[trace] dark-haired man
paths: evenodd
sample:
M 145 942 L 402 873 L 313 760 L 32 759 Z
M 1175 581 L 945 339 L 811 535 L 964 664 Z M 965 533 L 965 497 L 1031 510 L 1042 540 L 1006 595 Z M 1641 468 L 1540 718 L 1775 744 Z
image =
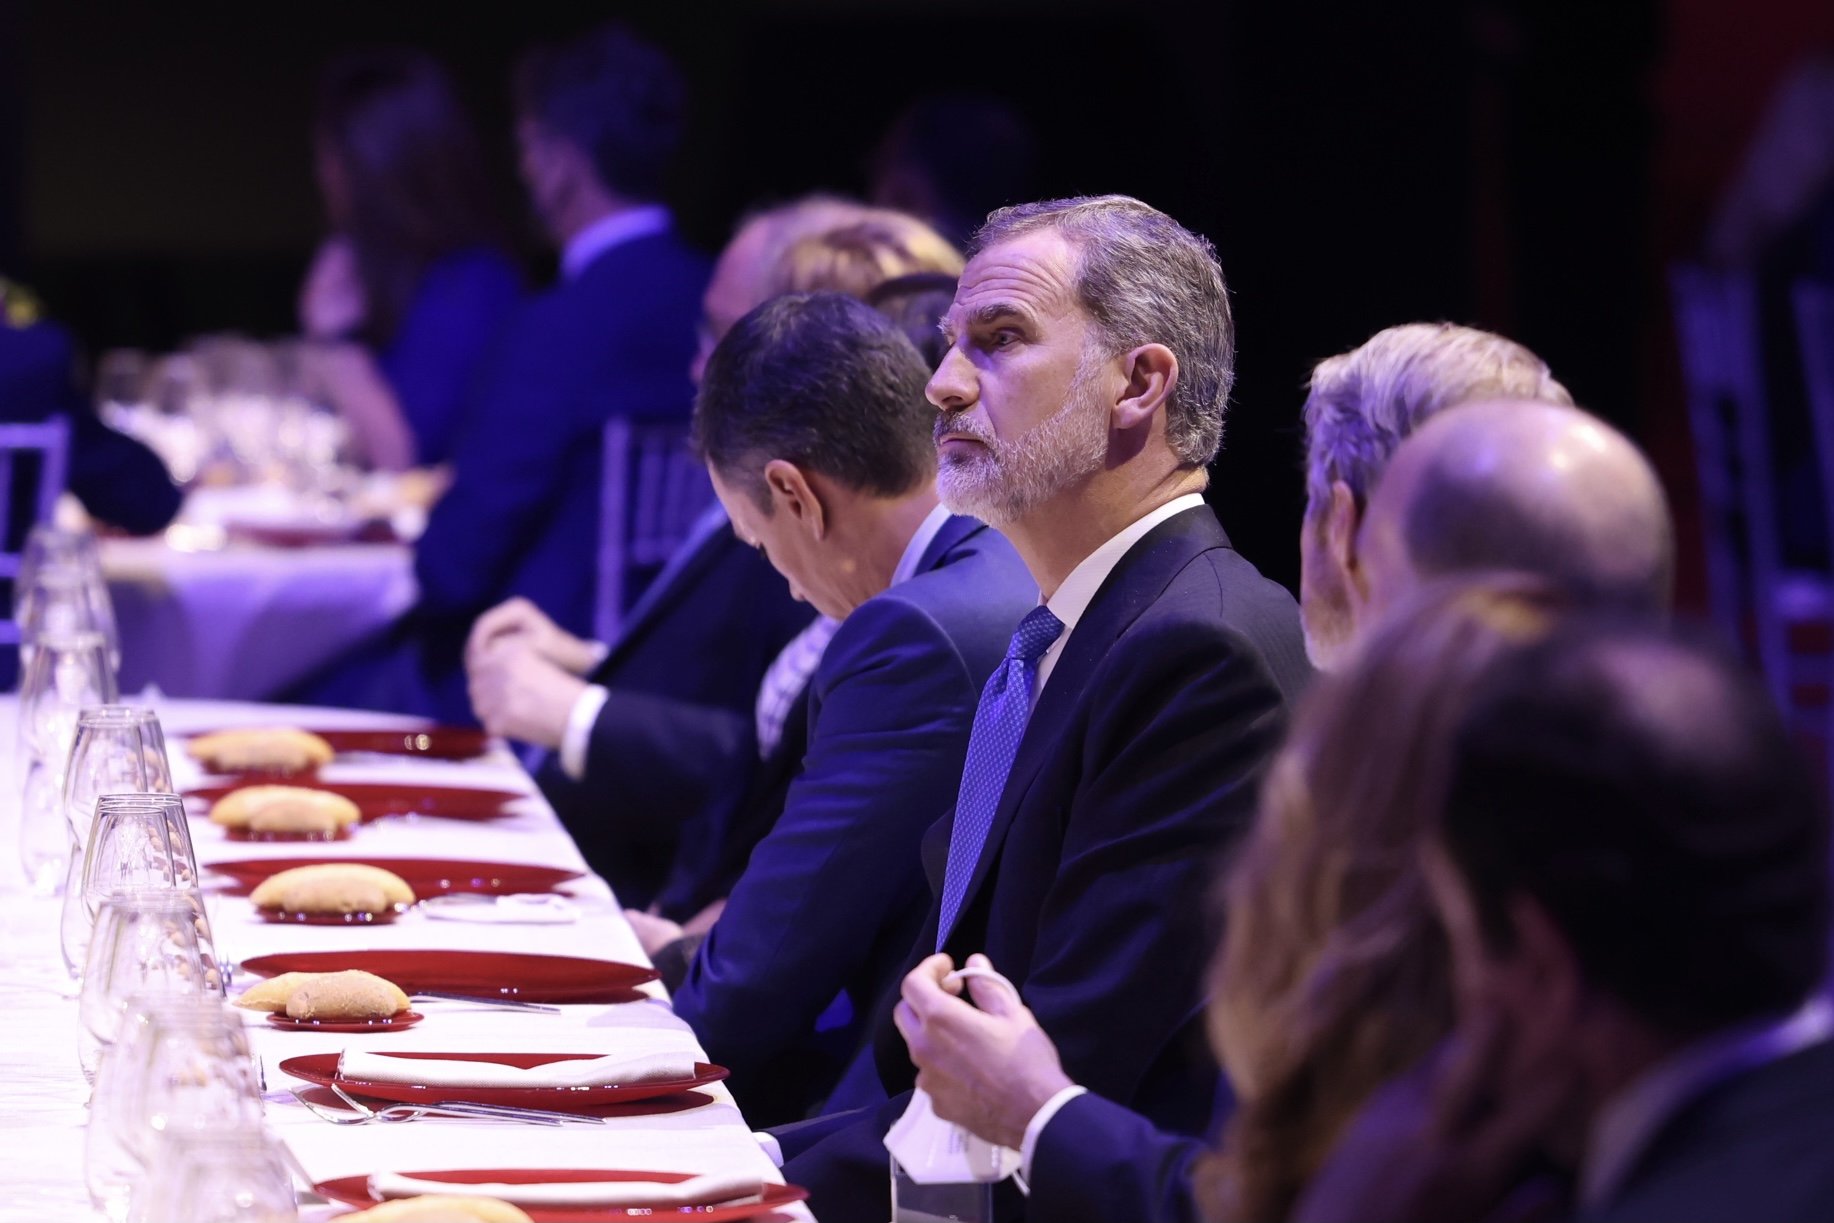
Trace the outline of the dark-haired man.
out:
M 1010 543 L 974 519 L 951 515 L 937 504 L 926 365 L 895 325 L 855 299 L 826 293 L 779 296 L 745 316 L 718 345 L 706 367 L 695 415 L 695 436 L 736 534 L 765 554 L 799 597 L 840 622 L 809 685 L 807 751 L 773 828 L 758 845 L 674 998 L 675 1009 L 697 1032 L 711 1057 L 730 1067 L 749 1118 L 795 1119 L 825 1095 L 856 1045 L 858 1033 L 897 974 L 928 902 L 917 849 L 923 833 L 947 810 L 959 779 L 976 702 L 1035 592 Z M 853 1018 L 817 1035 L 817 1019 L 843 994 Z
M 1429 888 L 1452 945 L 1459 1023 L 1445 1056 L 1385 1089 L 1350 1129 L 1298 1213 L 1311 1221 L 1490 1217 L 1535 1162 L 1570 1172 L 1574 1214 L 1596 1221 L 1822 1220 L 1834 1216 L 1834 1167 L 1825 1156 L 1825 1136 L 1834 1120 L 1834 1020 L 1824 993 L 1830 911 L 1827 814 L 1780 718 L 1759 684 L 1731 662 L 1643 626 L 1598 622 L 1574 624 L 1500 661 L 1481 682 L 1455 732 L 1444 808 L 1424 851 Z
M 680 239 L 661 200 L 685 120 L 685 86 L 666 54 L 613 25 L 563 46 L 539 49 L 525 58 L 516 81 L 521 172 L 535 210 L 560 252 L 561 281 L 514 315 L 480 377 L 454 446 L 452 487 L 435 508 L 415 553 L 420 600 L 399 634 L 397 655 L 381 668 L 364 659 L 312 696 L 466 721 L 471 719 L 461 664 L 465 636 L 480 613 L 511 596 L 528 599 L 570 634 L 590 631 L 597 574 L 585 559 L 597 555 L 603 426 L 612 416 L 686 416 L 692 395 L 687 378 L 707 261 Z

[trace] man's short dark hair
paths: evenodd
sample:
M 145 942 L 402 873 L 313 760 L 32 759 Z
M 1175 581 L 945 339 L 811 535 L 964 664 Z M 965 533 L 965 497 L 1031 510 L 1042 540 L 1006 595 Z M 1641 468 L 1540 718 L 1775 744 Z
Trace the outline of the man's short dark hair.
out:
M 1804 765 L 1765 690 L 1729 658 L 1644 623 L 1596 619 L 1574 622 L 1504 660 L 1481 682 L 1456 735 L 1441 840 L 1470 891 L 1486 940 L 1502 951 L 1511 947 L 1511 902 L 1526 895 L 1544 909 L 1569 941 L 1588 981 L 1659 1030 L 1684 1038 L 1797 1007 L 1825 975 L 1829 910 L 1828 818 Z
M 668 174 L 681 142 L 686 116 L 686 86 L 676 66 L 663 51 L 614 22 L 565 45 L 535 48 L 525 55 L 517 71 L 517 100 L 520 111 L 552 135 L 574 144 L 586 154 L 603 186 L 631 200 L 653 201 L 663 198 Z
M 917 351 L 894 324 L 860 301 L 834 292 L 778 296 L 746 314 L 722 339 L 709 359 L 694 411 L 694 440 L 698 453 L 718 471 L 723 481 L 745 487 L 767 512 L 771 504 L 761 471 L 769 461 L 780 458 L 837 480 L 856 490 L 887 496 L 905 494 L 935 476 L 934 413 L 923 394 L 929 373 Z

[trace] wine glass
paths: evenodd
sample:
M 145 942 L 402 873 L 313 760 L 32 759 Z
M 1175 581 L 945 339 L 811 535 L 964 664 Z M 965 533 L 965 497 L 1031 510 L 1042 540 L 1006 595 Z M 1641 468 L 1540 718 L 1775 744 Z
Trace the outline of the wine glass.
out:
M 191 1223 L 296 1223 L 298 1212 L 291 1174 L 274 1138 L 261 1129 L 210 1126 L 164 1131 L 154 1145 L 144 1181 L 132 1191 L 127 1223 L 165 1223 L 181 1219 Z
M 116 1041 L 129 1000 L 138 993 L 154 993 L 222 996 L 221 976 L 209 951 L 200 902 L 195 893 L 159 889 L 116 891 L 105 897 L 99 909 L 94 937 L 84 967 L 78 1006 L 78 1059 L 86 1078 L 93 1082 L 103 1050 Z
M 117 1040 L 102 1053 L 89 1106 L 84 1165 L 85 1183 L 93 1202 L 115 1220 L 125 1219 L 133 1189 L 146 1179 L 161 1134 L 224 1125 L 247 1129 L 261 1124 L 260 1086 L 243 1024 L 215 995 L 140 994 L 132 995 L 123 1005 Z
M 200 939 L 208 968 L 216 965 L 213 942 L 198 881 L 199 874 L 181 799 L 173 794 L 104 795 L 98 802 L 95 823 L 87 840 L 80 869 L 66 890 L 60 935 L 67 969 L 80 980 L 102 900 L 118 890 L 183 892 L 190 897 L 198 917 Z
M 25 670 L 18 706 L 18 759 L 25 786 L 19 847 L 25 873 L 35 892 L 52 895 L 68 878 L 72 855 L 71 833 L 60 802 L 80 710 L 117 701 L 115 674 L 108 664 L 104 640 L 99 633 L 85 632 L 42 636 Z
M 29 584 L 22 587 L 17 609 L 22 661 L 27 667 L 40 637 L 46 634 L 93 630 L 103 635 L 112 666 L 118 671 L 120 663 L 118 632 L 108 591 L 98 569 L 61 563 L 49 564 L 36 570 Z
M 46 523 L 34 526 L 27 536 L 14 582 L 13 603 L 16 619 L 21 608 L 26 593 L 33 585 L 39 571 L 58 567 L 78 569 L 91 568 L 100 569 L 94 534 L 87 531 L 69 529 Z

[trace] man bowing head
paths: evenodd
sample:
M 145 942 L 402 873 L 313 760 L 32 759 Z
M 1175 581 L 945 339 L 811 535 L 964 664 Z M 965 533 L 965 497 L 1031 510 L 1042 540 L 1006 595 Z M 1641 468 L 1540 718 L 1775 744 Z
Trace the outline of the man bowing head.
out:
M 1068 1076 L 1175 1129 L 1198 1131 L 1210 1118 L 1217 1078 L 1201 1037 L 1208 936 L 1201 923 L 1213 860 L 1246 826 L 1260 771 L 1279 741 L 1288 704 L 1309 675 L 1294 601 L 1235 552 L 1201 494 L 1221 439 L 1233 364 L 1233 330 L 1223 277 L 1210 244 L 1139 200 L 1110 196 L 1043 202 L 996 211 L 972 241 L 969 261 L 942 328 L 950 345 L 930 382 L 943 504 L 996 526 L 1013 542 L 1040 592 L 979 700 L 953 815 L 935 826 L 924 847 L 934 900 L 912 961 L 931 955 L 939 975 L 979 951 L 1001 966 L 1061 1052 Z M 876 1071 L 890 1103 L 780 1132 L 789 1180 L 810 1186 L 822 1218 L 885 1218 L 887 1183 L 882 1135 L 901 1111 L 915 1072 L 888 1016 L 877 1030 Z

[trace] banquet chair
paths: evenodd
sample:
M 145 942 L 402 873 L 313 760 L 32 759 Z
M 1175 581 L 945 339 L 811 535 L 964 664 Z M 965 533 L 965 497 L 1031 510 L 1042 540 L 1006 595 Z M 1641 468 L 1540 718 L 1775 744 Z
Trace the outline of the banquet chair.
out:
M 601 642 L 615 639 L 623 615 L 649 579 L 653 579 L 687 537 L 696 520 L 715 497 L 704 465 L 690 451 L 688 422 L 678 419 L 615 418 L 607 423 L 603 437 L 603 472 L 594 632 Z
M 1700 484 L 1711 610 L 1715 620 L 1733 641 L 1754 653 L 1773 695 L 1795 725 L 1823 734 L 1830 701 L 1829 624 L 1834 615 L 1834 583 L 1825 572 L 1786 569 L 1782 558 L 1770 412 L 1765 387 L 1755 281 L 1747 274 L 1681 266 L 1671 269 L 1670 284 Z
M 0 581 L 8 592 L 0 613 L 0 646 L 17 646 L 20 640 L 11 588 L 19 571 L 25 543 L 32 527 L 51 521 L 58 497 L 64 491 L 68 469 L 70 428 L 67 419 L 56 418 L 40 423 L 0 425 Z

